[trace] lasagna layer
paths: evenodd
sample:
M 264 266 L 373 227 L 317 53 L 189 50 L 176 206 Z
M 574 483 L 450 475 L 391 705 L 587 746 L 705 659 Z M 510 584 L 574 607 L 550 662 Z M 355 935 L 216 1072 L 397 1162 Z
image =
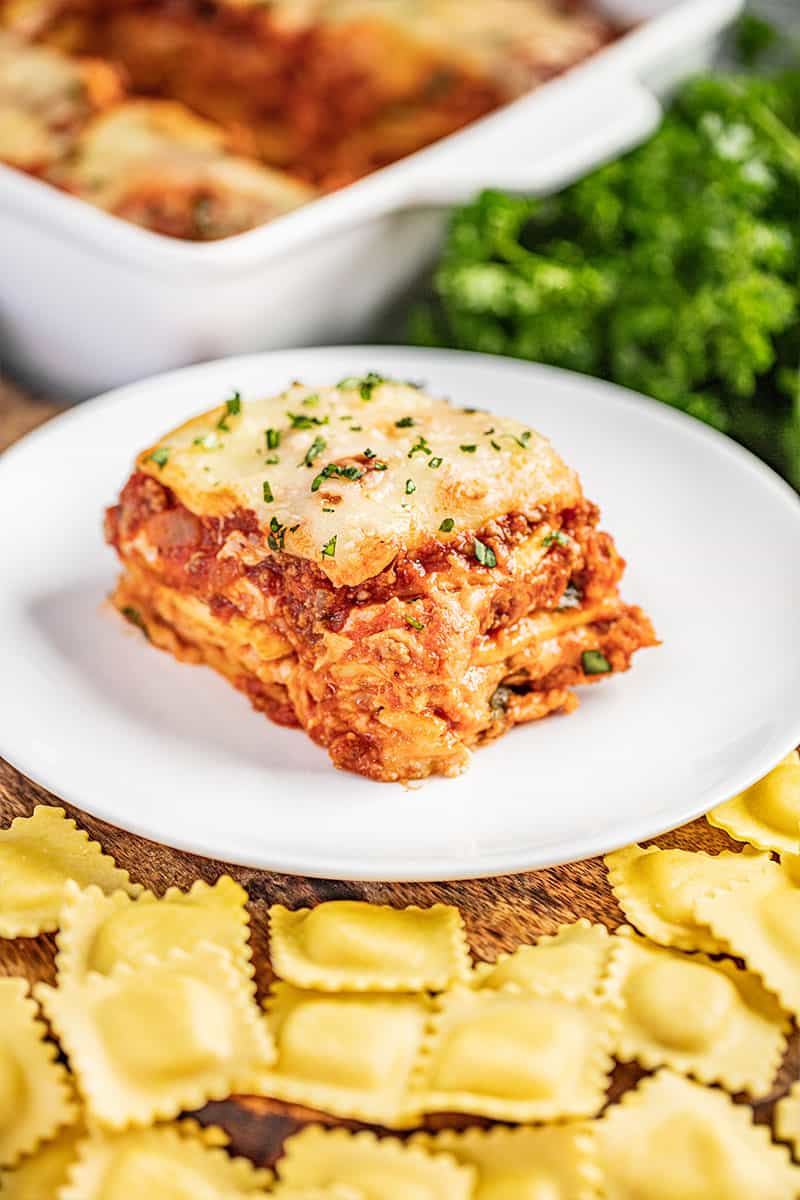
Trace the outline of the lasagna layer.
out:
M 516 422 L 435 400 L 420 389 L 370 376 L 327 390 L 296 385 L 272 400 L 244 404 L 236 393 L 224 406 L 173 431 L 139 457 L 138 467 L 107 514 L 106 533 L 125 566 L 113 602 L 155 642 L 181 659 L 209 664 L 247 694 L 254 706 L 279 723 L 300 726 L 327 750 L 336 765 L 383 781 L 460 772 L 472 748 L 524 722 L 576 707 L 573 688 L 628 669 L 633 652 L 657 641 L 646 615 L 621 601 L 617 588 L 625 566 L 578 481 L 544 438 Z
M 6 0 L 7 21 L 73 51 L 100 55 L 123 66 L 137 93 L 179 100 L 234 132 L 242 149 L 323 189 L 338 187 L 454 131 L 593 53 L 612 37 L 612 27 L 575 0 L 274 0 L 268 4 L 247 0 Z

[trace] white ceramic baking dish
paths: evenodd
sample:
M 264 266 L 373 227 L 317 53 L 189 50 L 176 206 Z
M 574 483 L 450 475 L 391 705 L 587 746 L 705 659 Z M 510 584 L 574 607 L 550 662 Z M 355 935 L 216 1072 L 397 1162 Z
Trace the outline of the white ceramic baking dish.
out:
M 644 138 L 660 120 L 659 96 L 709 61 L 721 33 L 742 9 L 744 0 L 605 0 L 604 9 L 638 26 L 590 60 L 508 106 L 404 160 L 256 230 L 215 243 L 187 243 L 137 228 L 7 167 L 0 166 L 0 364 L 33 386 L 63 398 L 80 398 L 148 374 L 200 360 L 261 349 L 359 339 L 414 282 L 432 258 L 442 233 L 446 208 L 488 185 L 538 194 L 555 189 Z

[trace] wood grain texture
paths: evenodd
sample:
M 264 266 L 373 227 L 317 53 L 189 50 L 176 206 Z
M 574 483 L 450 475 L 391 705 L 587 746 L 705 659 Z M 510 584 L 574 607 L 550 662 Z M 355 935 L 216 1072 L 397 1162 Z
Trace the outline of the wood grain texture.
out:
M 252 940 L 259 994 L 263 996 L 269 984 L 267 910 L 277 901 L 293 908 L 331 899 L 354 898 L 399 906 L 440 902 L 458 905 L 463 914 L 474 955 L 488 960 L 542 934 L 554 932 L 560 924 L 585 917 L 614 928 L 625 920 L 607 883 L 605 868 L 600 859 L 522 874 L 475 881 L 413 884 L 346 882 L 289 876 L 241 868 L 219 861 L 204 859 L 138 838 L 95 819 L 65 804 L 63 808 L 130 872 L 132 878 L 159 894 L 174 884 L 185 889 L 198 877 L 210 882 L 226 871 L 249 891 Z M 311 1119 L 347 1125 L 301 1108 L 261 1098 L 240 1098 L 204 1109 L 204 1118 L 220 1121 L 232 1136 L 234 1148 L 261 1163 L 273 1163 L 286 1136 Z M 32 980 L 53 980 L 54 938 L 46 937 L 0 942 L 0 975 L 20 975 Z M 29 815 L 36 804 L 61 802 L 0 759 L 0 823 L 4 825 L 16 816 Z M 714 852 L 739 848 L 725 834 L 700 820 L 655 840 L 659 845 Z M 754 1108 L 758 1121 L 769 1121 L 773 1103 L 800 1074 L 800 1040 L 795 1032 L 785 1061 L 772 1093 Z M 37 423 L 31 419 L 31 403 L 19 397 L 25 415 L 0 383 L 0 447 L 13 438 L 12 429 Z M 617 1067 L 610 1094 L 616 1096 L 643 1074 L 636 1067 Z M 430 1125 L 465 1124 L 467 1120 L 443 1117 L 431 1121 Z M 54 411 L 53 406 L 33 408 L 34 417 L 43 420 Z

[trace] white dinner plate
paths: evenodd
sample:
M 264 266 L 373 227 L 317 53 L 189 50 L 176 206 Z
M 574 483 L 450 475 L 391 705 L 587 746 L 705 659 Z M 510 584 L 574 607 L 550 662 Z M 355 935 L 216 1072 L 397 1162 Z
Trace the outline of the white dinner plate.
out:
M 340 879 L 444 879 L 514 872 L 589 856 L 675 827 L 755 781 L 800 741 L 800 500 L 749 453 L 689 417 L 611 385 L 557 370 L 479 355 L 409 349 L 364 347 L 284 351 L 200 365 L 117 390 L 59 417 L 0 458 L 0 754 L 63 799 L 130 831 L 191 851 L 251 866 Z M 180 664 L 147 644 L 105 601 L 118 571 L 114 552 L 102 542 L 102 514 L 127 477 L 136 452 L 191 415 L 210 408 L 235 386 L 247 399 L 281 390 L 294 377 L 320 385 L 370 369 L 419 381 L 462 404 L 514 416 L 543 431 L 578 472 L 629 564 L 622 591 L 651 615 L 663 645 L 637 654 L 631 672 L 582 692 L 578 712 L 520 727 L 475 753 L 469 770 L 456 780 L 432 779 L 412 788 L 376 783 L 337 770 L 304 733 L 275 726 L 251 710 L 246 698 L 206 668 Z

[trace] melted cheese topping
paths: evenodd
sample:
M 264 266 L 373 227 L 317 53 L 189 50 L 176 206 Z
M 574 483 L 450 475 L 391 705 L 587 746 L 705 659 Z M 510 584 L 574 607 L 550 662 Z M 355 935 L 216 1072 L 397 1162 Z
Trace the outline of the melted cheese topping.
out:
M 298 384 L 276 397 L 241 404 L 238 414 L 219 407 L 170 432 L 138 458 L 138 467 L 171 488 L 183 504 L 200 515 L 222 516 L 241 508 L 255 512 L 261 527 L 264 552 L 280 548 L 315 562 L 335 584 L 356 585 L 380 572 L 402 549 L 414 549 L 429 539 L 455 537 L 512 512 L 539 514 L 542 507 L 561 508 L 576 504 L 582 495 L 577 475 L 564 464 L 547 439 L 514 420 L 457 408 L 412 386 L 391 381 L 364 387 L 353 385 L 314 389 Z M 267 430 L 280 442 L 268 449 Z

